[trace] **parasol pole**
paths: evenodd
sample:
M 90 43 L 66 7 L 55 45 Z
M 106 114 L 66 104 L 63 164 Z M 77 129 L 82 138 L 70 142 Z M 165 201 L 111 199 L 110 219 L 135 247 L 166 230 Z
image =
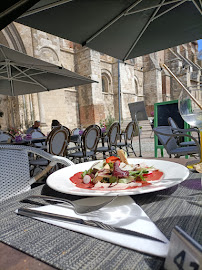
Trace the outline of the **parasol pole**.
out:
M 173 73 L 167 66 L 168 65 L 163 64 L 162 67 L 164 67 L 171 75 L 183 88 L 194 102 L 196 103 L 198 107 L 202 110 L 202 106 L 201 105 L 196 99 L 190 92 L 182 83 Z

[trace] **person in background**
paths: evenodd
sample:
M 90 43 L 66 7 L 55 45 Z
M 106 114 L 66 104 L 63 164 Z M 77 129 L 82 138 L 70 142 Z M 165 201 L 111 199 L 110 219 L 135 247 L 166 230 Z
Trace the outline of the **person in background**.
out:
M 36 130 L 41 132 L 40 125 L 40 121 L 36 120 L 33 125 L 29 128 L 27 129 L 26 134 L 30 134 L 33 130 Z
M 52 119 L 51 129 L 53 129 L 59 126 L 61 126 L 60 122 L 59 121 L 54 119 L 53 121 Z

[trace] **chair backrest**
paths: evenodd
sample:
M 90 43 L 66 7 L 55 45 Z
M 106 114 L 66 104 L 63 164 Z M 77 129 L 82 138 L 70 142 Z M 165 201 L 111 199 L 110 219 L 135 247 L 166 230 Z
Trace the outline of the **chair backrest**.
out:
M 33 130 L 29 133 L 32 135 L 32 139 L 34 139 L 43 138 L 44 136 L 44 135 L 41 131 L 35 130 Z M 45 142 L 41 142 L 37 143 L 34 143 L 34 146 L 39 147 L 45 145 Z
M 94 152 L 96 151 L 100 136 L 101 136 L 101 130 L 99 126 L 97 125 L 89 125 L 84 131 L 82 135 L 82 149 L 85 156 L 87 150 L 94 151 Z
M 113 123 L 109 129 L 108 133 L 107 133 L 109 145 L 110 147 L 117 144 L 117 140 L 118 136 L 120 133 L 120 126 L 118 122 L 114 122 L 116 123 Z
M 130 121 L 132 122 L 129 122 L 125 130 L 126 137 L 126 141 L 128 140 L 132 140 L 134 136 L 136 128 L 136 125 L 134 121 Z
M 79 128 L 74 128 L 72 131 L 72 135 L 80 135 L 79 132 L 81 129 Z
M 168 120 L 169 127 L 170 126 L 173 128 L 177 128 L 178 130 L 179 127 L 175 121 L 174 121 L 172 117 L 169 117 Z
M 175 138 L 168 135 L 173 135 L 172 129 L 171 126 L 159 126 L 153 129 L 155 134 L 158 138 L 159 140 L 166 150 L 168 154 L 172 154 L 171 153 L 172 150 L 177 148 L 178 147 L 177 142 Z M 163 134 L 160 134 L 161 133 Z
M 30 188 L 29 182 L 28 182 L 30 178 L 28 153 L 22 150 L 3 149 L 2 150 L 0 145 L 0 147 L 0 186 L 1 184 L 0 193 L 0 201 L 2 201 L 10 197 L 15 195 L 29 190 Z
M 70 140 L 70 131 L 67 127 L 63 126 L 61 126 L 54 128 L 49 134 L 47 140 L 47 149 L 50 154 L 60 156 L 64 156 L 66 152 L 66 149 Z
M 11 134 L 7 132 L 1 131 L 0 132 L 0 142 L 6 142 L 10 139 L 13 140 L 14 138 L 15 137 Z
M 66 166 L 73 165 L 73 162 L 72 162 L 66 158 L 53 156 L 50 154 L 38 148 L 26 146 L 9 144 L 0 145 L 0 202 L 6 199 L 21 193 L 28 191 L 31 187 L 30 185 L 43 176 L 54 166 L 58 163 L 60 163 Z M 51 161 L 47 167 L 41 172 L 41 171 L 36 175 L 30 179 L 29 160 L 29 153 L 32 153 Z

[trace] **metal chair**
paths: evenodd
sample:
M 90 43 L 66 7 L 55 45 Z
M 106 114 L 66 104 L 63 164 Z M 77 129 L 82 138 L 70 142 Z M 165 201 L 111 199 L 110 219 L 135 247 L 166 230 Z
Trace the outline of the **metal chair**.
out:
M 68 157 L 71 157 L 73 161 L 78 160 L 80 161 L 78 162 L 86 161 L 91 157 L 92 159 L 96 159 L 96 151 L 98 143 L 101 133 L 100 127 L 97 125 L 89 125 L 84 131 L 81 137 L 81 151 L 71 152 L 68 155 Z
M 60 126 L 53 129 L 52 130 L 49 134 L 47 138 L 47 143 L 46 141 L 47 146 L 47 150 L 50 154 L 60 156 L 65 156 L 67 147 L 70 141 L 70 136 L 71 132 L 70 131 L 67 127 L 63 126 Z
M 196 132 L 197 134 L 199 144 L 200 142 L 200 133 L 198 129 L 198 128 L 181 129 L 179 127 L 172 117 L 169 117 L 168 119 L 168 123 L 172 128 L 174 134 L 184 133 L 191 132 Z M 181 146 L 194 146 L 196 145 L 194 141 L 182 141 L 182 137 L 178 137 L 177 140 L 178 144 Z
M 30 132 L 30 133 L 32 137 L 32 139 L 37 139 L 45 137 L 45 136 L 42 132 L 37 130 L 34 130 Z M 44 150 L 46 149 L 46 143 L 44 142 L 36 142 L 38 143 L 33 143 L 33 146 L 36 147 L 40 148 Z
M 71 133 L 70 140 L 70 144 L 72 143 L 74 146 L 71 145 L 71 146 L 69 145 L 67 149 L 67 156 L 68 156 L 70 152 L 74 151 L 78 150 L 76 151 L 81 151 L 81 137 L 80 133 L 81 129 L 80 128 L 76 128 L 72 130 Z
M 151 131 L 150 138 L 152 138 L 152 136 L 154 125 L 154 119 L 150 120 L 149 122 L 152 130 Z
M 54 156 L 42 150 L 37 148 L 19 145 L 10 145 L 0 145 L 0 186 L 1 184 L 0 193 L 0 201 L 2 201 L 20 193 L 25 192 L 30 189 L 32 184 L 39 179 L 45 175 L 53 167 L 58 163 L 65 165 L 63 166 L 68 166 L 73 164 L 71 161 L 63 157 Z M 29 152 L 42 157 L 48 161 L 48 163 L 44 170 L 35 176 L 30 179 L 29 162 Z
M 196 139 L 192 136 L 185 133 L 181 133 L 173 134 L 173 131 L 171 127 L 169 126 L 159 126 L 155 128 L 154 127 L 154 132 L 157 137 L 166 150 L 168 154 L 171 157 L 173 154 L 176 157 L 184 156 L 189 155 L 200 155 L 201 151 L 200 150 L 200 145 Z M 195 142 L 196 145 L 192 146 L 181 146 L 177 144 L 177 137 L 187 137 L 191 139 Z
M 99 152 L 103 153 L 103 157 L 105 160 L 106 156 L 106 152 L 110 152 L 109 153 L 111 156 L 114 152 L 116 155 L 116 149 L 118 136 L 120 133 L 120 126 L 118 122 L 114 122 L 116 123 L 113 123 L 109 129 L 109 130 L 106 135 L 102 138 L 102 146 L 97 148 L 96 152 L 101 153 Z M 104 145 L 106 140 L 107 144 L 107 146 Z
M 47 148 L 47 152 L 51 154 L 51 155 L 60 156 L 66 156 L 66 151 L 68 144 L 70 140 L 70 131 L 67 127 L 63 126 L 60 126 L 53 129 L 52 130 L 49 134 L 46 141 Z M 38 168 L 42 169 L 43 167 L 48 165 L 48 160 L 43 158 L 38 158 L 38 157 L 35 159 L 30 159 L 30 169 L 31 175 L 33 175 L 35 171 L 36 168 Z
M 127 126 L 124 133 L 122 133 L 124 137 L 124 143 L 123 141 L 122 143 L 120 139 L 120 142 L 118 142 L 117 141 L 116 147 L 121 148 L 119 149 L 126 148 L 127 155 L 129 156 L 129 152 L 128 148 L 130 148 L 136 157 L 136 154 L 134 150 L 132 142 L 133 140 L 134 134 L 136 129 L 136 125 L 134 121 L 131 121 Z M 120 137 L 121 138 L 121 134 Z

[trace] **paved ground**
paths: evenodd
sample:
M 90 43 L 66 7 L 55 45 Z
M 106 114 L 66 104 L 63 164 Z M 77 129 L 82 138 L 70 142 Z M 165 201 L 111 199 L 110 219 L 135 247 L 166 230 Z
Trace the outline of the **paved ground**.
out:
M 141 153 L 143 158 L 146 157 L 155 157 L 154 150 L 154 138 L 153 134 L 152 134 L 151 138 L 149 133 L 144 134 L 144 130 L 141 135 Z M 139 139 L 138 136 L 135 136 L 133 140 L 133 146 L 135 150 L 137 156 L 139 157 L 140 153 L 139 143 Z M 169 157 L 165 150 L 164 151 L 164 157 Z M 158 156 L 159 158 L 160 156 L 160 151 L 159 149 Z M 133 153 L 132 155 L 131 153 L 130 157 L 134 157 Z
M 151 133 L 146 132 L 144 135 L 144 130 L 141 135 L 141 153 L 143 158 L 146 157 L 155 157 L 154 152 L 154 140 L 153 133 L 151 138 L 150 135 Z M 135 152 L 138 158 L 140 155 L 139 140 L 138 136 L 135 136 L 133 139 L 133 145 Z M 135 156 L 132 152 L 132 150 L 130 150 L 130 156 L 128 157 L 135 157 Z M 164 151 L 164 157 L 169 157 L 165 150 Z M 160 151 L 159 149 L 158 157 L 160 157 Z M 103 154 L 99 155 L 102 160 L 102 155 Z

